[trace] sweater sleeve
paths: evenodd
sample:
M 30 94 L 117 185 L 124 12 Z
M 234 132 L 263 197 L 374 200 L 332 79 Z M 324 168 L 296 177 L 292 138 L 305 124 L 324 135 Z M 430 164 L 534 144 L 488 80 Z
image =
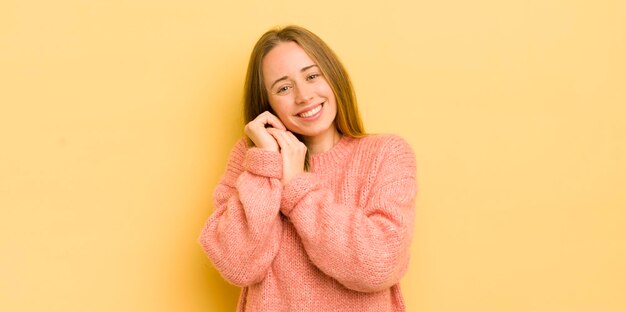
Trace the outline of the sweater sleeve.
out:
M 311 260 L 321 271 L 335 279 L 349 289 L 364 292 L 372 292 L 385 289 L 399 282 L 408 267 L 411 237 L 414 223 L 415 199 L 417 189 L 415 156 L 410 146 L 401 138 L 394 136 L 387 140 L 374 160 L 377 169 L 361 177 L 358 183 L 370 188 L 367 192 L 366 204 L 362 207 L 345 205 L 333 192 L 321 185 L 313 173 L 304 173 L 295 177 L 283 190 L 282 205 L 281 209 L 293 224 L 302 240 L 305 249 Z
M 270 265 L 278 251 L 282 232 L 282 223 L 280 215 L 280 204 L 282 189 L 280 180 L 282 173 L 282 159 L 279 153 L 256 148 L 247 148 L 245 140 L 241 139 L 231 151 L 226 171 L 214 192 L 215 209 L 202 230 L 198 240 L 206 254 L 223 277 L 233 284 L 243 287 L 259 282 L 265 277 Z

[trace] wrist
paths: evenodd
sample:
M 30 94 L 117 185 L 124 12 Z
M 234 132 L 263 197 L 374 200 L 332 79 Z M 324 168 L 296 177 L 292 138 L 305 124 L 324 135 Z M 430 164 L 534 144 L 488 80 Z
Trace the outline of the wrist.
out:
M 301 170 L 299 171 L 288 173 L 283 173 L 283 178 L 281 182 L 282 182 L 283 186 L 287 185 L 290 182 L 300 174 L 304 172 L 305 171 Z

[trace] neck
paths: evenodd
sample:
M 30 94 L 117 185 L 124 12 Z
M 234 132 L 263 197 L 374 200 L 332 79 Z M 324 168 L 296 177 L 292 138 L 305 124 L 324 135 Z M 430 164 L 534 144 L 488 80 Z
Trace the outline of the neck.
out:
M 332 127 L 332 129 L 325 134 L 313 137 L 303 137 L 303 140 L 310 154 L 314 154 L 321 153 L 325 152 L 329 150 L 340 140 L 342 135 L 338 132 L 336 128 Z

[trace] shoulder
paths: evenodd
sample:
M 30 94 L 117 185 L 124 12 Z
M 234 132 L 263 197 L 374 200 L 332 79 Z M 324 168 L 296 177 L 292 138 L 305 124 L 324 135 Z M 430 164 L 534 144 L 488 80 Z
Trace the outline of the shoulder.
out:
M 382 155 L 400 155 L 405 154 L 414 157 L 414 152 L 412 147 L 405 139 L 398 135 L 394 134 L 371 134 L 357 139 L 357 145 L 371 152 Z
M 368 177 L 371 182 L 376 184 L 383 185 L 401 180 L 415 180 L 417 168 L 415 155 L 411 146 L 405 139 L 398 135 L 392 134 L 373 134 L 363 137 L 354 139 L 355 148 L 350 161 L 357 165 L 359 171 Z
M 416 159 L 415 154 L 411 146 L 405 139 L 398 135 L 392 134 L 371 134 L 364 137 L 358 138 L 353 138 L 351 142 L 354 146 L 350 155 L 350 161 L 358 164 L 359 167 L 370 173 L 392 170 L 403 168 L 402 170 L 408 169 L 411 172 L 415 171 L 416 165 Z
M 245 154 L 247 150 L 248 149 L 247 144 L 245 137 L 241 137 L 243 138 L 238 139 L 232 147 L 230 151 L 229 158 L 229 162 L 233 162 L 240 163 L 243 161 Z
M 243 170 L 243 165 L 246 154 L 247 148 L 247 142 L 245 137 L 237 140 L 230 150 L 228 157 L 226 168 L 226 175 L 234 177 L 238 176 Z

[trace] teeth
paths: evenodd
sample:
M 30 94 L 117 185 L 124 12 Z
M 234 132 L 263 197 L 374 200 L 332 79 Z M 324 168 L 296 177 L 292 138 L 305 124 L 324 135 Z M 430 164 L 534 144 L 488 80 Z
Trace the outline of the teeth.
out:
M 301 117 L 305 118 L 310 117 L 314 115 L 321 110 L 321 106 L 323 105 L 319 105 L 314 108 L 306 112 L 297 115 L 300 117 Z

